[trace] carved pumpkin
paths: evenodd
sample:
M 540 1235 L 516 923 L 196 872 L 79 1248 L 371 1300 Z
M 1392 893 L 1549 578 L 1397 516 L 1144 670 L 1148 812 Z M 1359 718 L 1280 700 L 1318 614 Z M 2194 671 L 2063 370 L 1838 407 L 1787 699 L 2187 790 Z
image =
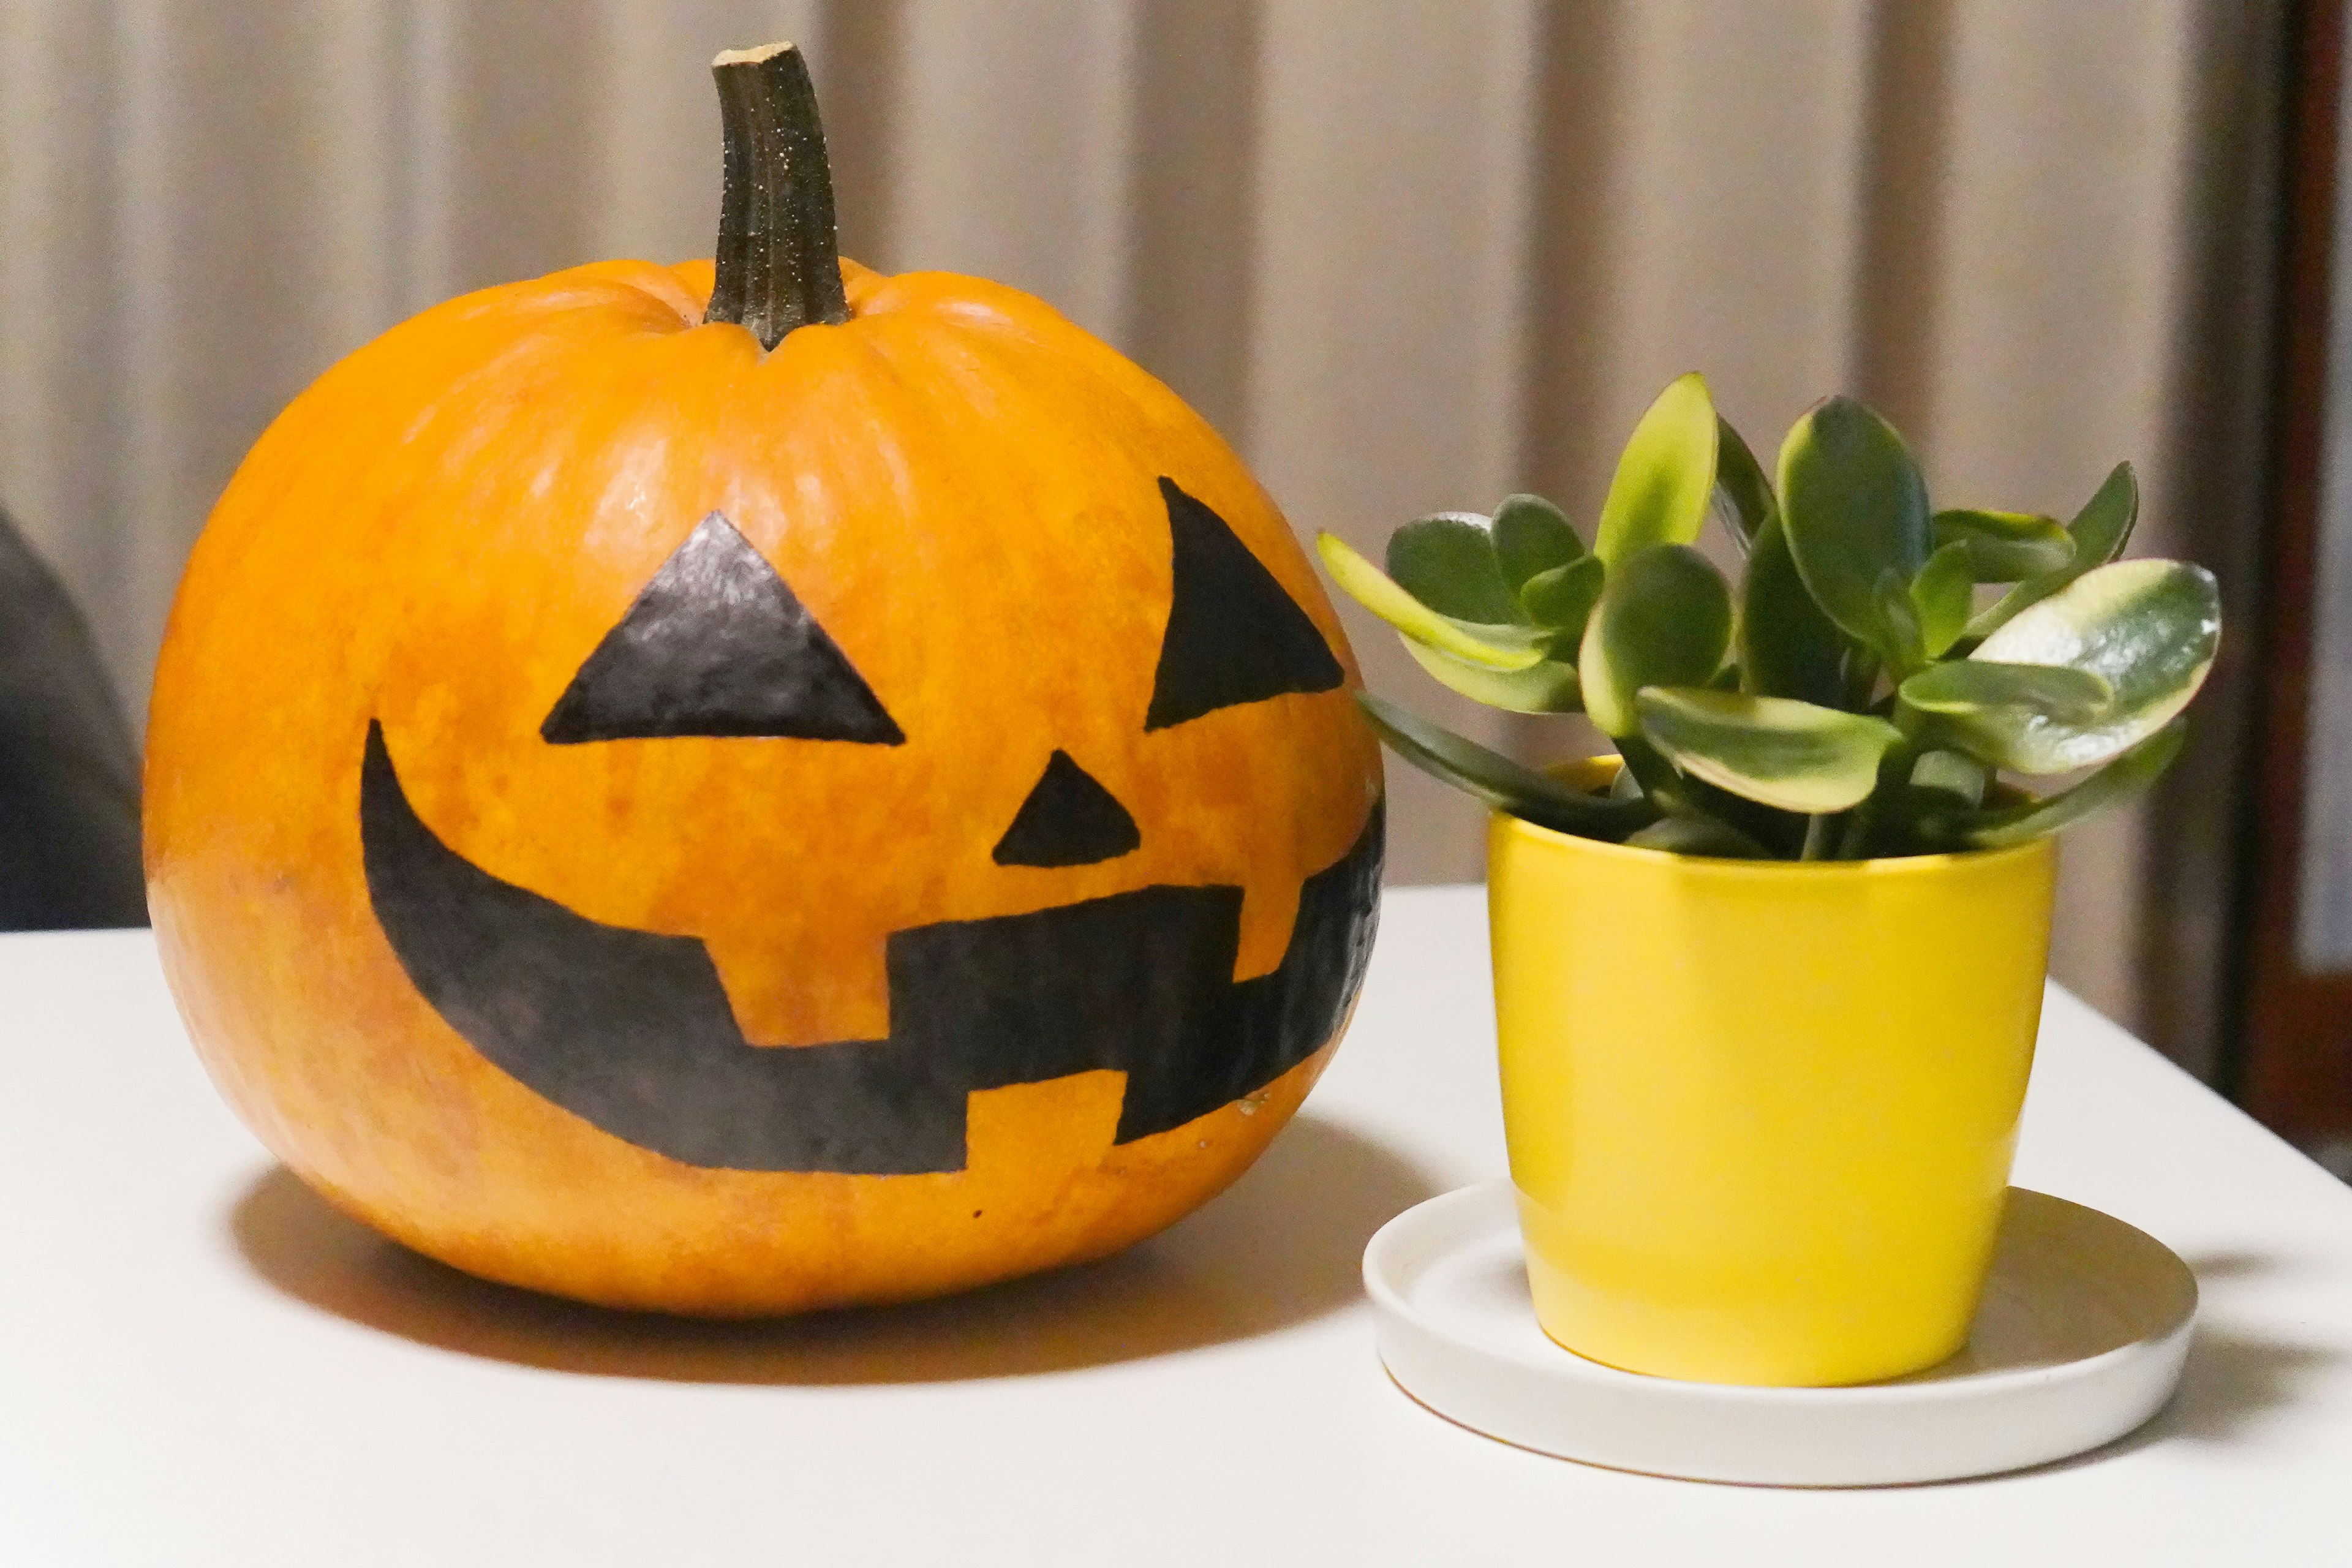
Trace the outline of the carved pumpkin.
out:
M 1345 689 L 1356 678 L 1339 626 L 1279 514 L 1223 442 L 1163 386 L 1031 297 L 948 274 L 881 277 L 833 257 L 831 205 L 804 69 L 790 49 L 721 58 L 730 174 L 715 297 L 711 265 L 597 264 L 453 300 L 394 329 L 325 374 L 262 437 L 223 497 L 191 559 L 156 676 L 147 771 L 150 899 L 168 973 L 202 1057 L 231 1102 L 289 1166 L 339 1206 L 412 1247 L 479 1275 L 609 1304 L 733 1315 L 924 1296 L 1110 1252 L 1173 1221 L 1244 1170 L 1302 1099 L 1345 1023 L 1368 949 L 1381 840 L 1378 753 Z

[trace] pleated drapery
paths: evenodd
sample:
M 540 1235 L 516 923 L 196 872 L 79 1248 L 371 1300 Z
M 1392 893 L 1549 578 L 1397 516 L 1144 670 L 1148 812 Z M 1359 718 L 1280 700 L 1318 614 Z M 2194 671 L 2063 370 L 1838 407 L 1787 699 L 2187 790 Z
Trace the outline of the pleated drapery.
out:
M 2240 627 L 2250 614 L 2281 5 L 2273 0 L 26 0 L 0 10 L 0 494 L 85 600 L 124 694 L 139 707 L 181 560 L 234 463 L 276 410 L 329 363 L 397 320 L 453 292 L 604 256 L 706 254 L 717 204 L 716 112 L 707 66 L 716 49 L 792 36 L 814 63 L 838 167 L 845 249 L 874 266 L 972 270 L 1032 289 L 1140 358 L 1232 435 L 1302 531 L 1328 527 L 1370 549 L 1399 521 L 1536 489 L 1590 521 L 1617 444 L 1659 386 L 1695 367 L 1760 451 L 1818 395 L 1843 389 L 1876 402 L 1916 439 L 1939 499 L 2071 513 L 2118 458 L 2138 461 L 2148 499 L 2138 550 L 2196 556 L 2223 573 Z M 2202 1066 L 2216 1041 L 2243 667 L 2233 640 L 2179 776 L 2158 801 L 2073 835 L 2066 850 L 2056 966 L 2091 1001 Z M 1477 877 L 1483 828 L 1467 803 L 1393 767 L 1394 875 L 1412 881 Z M 1444 698 L 1360 616 L 1351 622 L 1373 685 L 1488 739 L 1543 756 L 1573 749 L 1571 726 L 1507 720 Z

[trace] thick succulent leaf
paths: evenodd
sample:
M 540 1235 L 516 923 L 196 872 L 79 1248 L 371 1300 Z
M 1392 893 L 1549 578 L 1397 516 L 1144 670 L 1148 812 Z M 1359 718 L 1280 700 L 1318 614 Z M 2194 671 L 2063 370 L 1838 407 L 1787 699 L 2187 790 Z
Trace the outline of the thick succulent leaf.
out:
M 2149 559 L 2116 563 L 2088 573 L 2060 593 L 2024 610 L 1979 646 L 1968 662 L 2057 666 L 2102 677 L 2114 689 L 2113 701 L 2088 723 L 2053 718 L 2029 720 L 2015 735 L 2004 765 L 2030 773 L 2053 773 L 2096 764 L 2135 745 L 2164 725 L 2192 700 L 2210 668 L 2218 647 L 2221 622 L 2218 588 L 2210 572 L 2191 563 Z
M 2077 730 L 2096 724 L 2109 710 L 2116 695 L 2107 679 L 2091 671 L 2056 666 L 2006 664 L 1973 658 L 1941 663 L 1908 679 L 1898 689 L 1906 724 L 1933 744 L 1958 749 L 1995 765 L 2029 773 L 2053 771 L 2037 765 L 2051 726 Z
M 1734 427 L 1718 416 L 1716 485 L 1710 503 L 1714 513 L 1743 553 L 1750 553 L 1758 538 L 1778 510 L 1769 480 L 1748 446 Z
M 1583 543 L 1560 509 L 1540 497 L 1525 493 L 1507 497 L 1495 510 L 1489 531 L 1493 549 L 1503 582 L 1514 594 L 1521 593 L 1528 581 L 1542 573 L 1567 565 L 1586 555 Z
M 2083 575 L 2118 558 L 2127 543 L 2137 521 L 2139 501 L 2135 472 L 2128 462 L 2118 464 L 2067 528 L 2073 543 L 2073 556 L 2063 567 L 2046 575 L 2022 582 L 1972 620 L 1967 635 L 1980 641 L 2025 609 L 2059 592 Z
M 1476 666 L 1501 670 L 1525 669 L 1544 659 L 1544 634 L 1536 627 L 1465 623 L 1444 616 L 1418 600 L 1342 541 L 1326 531 L 1318 537 L 1318 551 L 1334 582 L 1366 608 L 1412 640 Z
M 1847 810 L 1869 795 L 1876 785 L 1880 760 L 1902 734 L 1885 721 L 1799 701 L 1693 689 L 1647 688 L 1638 694 L 1643 735 L 1685 772 L 1739 795 L 1784 810 L 1813 815 Z
M 1471 623 L 1508 624 L 1520 620 L 1515 586 L 1505 582 L 1487 519 L 1476 513 L 1439 513 L 1404 525 L 1392 533 L 1386 550 L 1386 570 L 1391 580 L 1425 605 L 1450 618 Z
M 1579 836 L 1614 841 L 1655 819 L 1657 811 L 1646 802 L 1591 795 L 1425 721 L 1370 693 L 1358 691 L 1355 698 L 1381 738 L 1407 762 L 1501 810 L 1539 826 Z
M 2052 796 L 1990 812 L 1962 814 L 1931 825 L 1940 836 L 1977 848 L 2005 847 L 2051 834 L 2138 795 L 2165 772 L 2180 750 L 2188 733 L 2186 718 L 2176 718 L 2072 787 Z
M 1641 727 L 1634 694 L 1644 686 L 1694 686 L 1705 684 L 1721 665 L 1730 637 L 1732 615 L 1728 588 L 1712 564 L 1688 545 L 1656 545 L 1613 564 L 1586 629 L 1578 660 L 1586 710 L 1597 726 L 1614 739 L 1636 734 Z
M 1927 658 L 1919 609 L 1912 595 L 1911 583 L 1889 570 L 1882 574 L 1876 591 L 1880 618 L 1887 642 L 1879 651 L 1897 680 L 1924 665 Z
M 1843 663 L 1848 642 L 1822 611 L 1799 575 L 1779 517 L 1769 517 L 1754 542 L 1742 584 L 1738 647 L 1742 689 L 1753 694 L 1793 699 L 1832 707 L 1843 697 Z
M 1900 436 L 1876 414 L 1851 398 L 1832 397 L 1813 407 L 1792 426 L 1779 456 L 1780 517 L 1800 574 L 1827 616 L 1891 667 L 1904 668 L 1911 649 L 1900 626 L 1889 626 L 1886 612 L 1894 601 L 1879 591 L 1888 573 L 1907 586 L 1927 561 L 1931 539 L 1926 489 L 1916 464 Z
M 1769 858 L 1769 850 L 1744 833 L 1717 818 L 1698 814 L 1679 814 L 1666 816 L 1628 836 L 1624 841 L 1628 846 L 1696 857 L 1723 858 Z
M 2056 520 L 2043 515 L 1978 510 L 1950 510 L 1936 513 L 1932 521 L 1933 538 L 1939 550 L 1956 543 L 1966 546 L 1973 580 L 1981 583 L 2015 583 L 2064 570 L 2075 557 L 2075 542 L 2072 534 Z
M 1925 655 L 1931 658 L 1941 656 L 1964 632 L 1972 609 L 1975 583 L 1969 549 L 1966 542 L 1955 542 L 1937 548 L 1911 584 L 1910 593 Z
M 1403 647 L 1429 675 L 1456 692 L 1487 706 L 1522 713 L 1562 713 L 1580 710 L 1582 704 L 1579 673 L 1572 664 L 1549 658 L 1523 669 L 1506 671 L 1469 663 L 1404 637 Z
M 1921 752 L 1915 762 L 1908 784 L 1915 791 L 1937 799 L 1947 805 L 1973 809 L 1980 805 L 1991 777 L 1991 770 L 1981 761 L 1958 751 L 1932 749 Z
M 1587 556 L 1570 563 L 1544 571 L 1528 579 L 1519 591 L 1520 605 L 1526 618 L 1536 625 L 1555 630 L 1580 643 L 1591 609 L 1598 600 L 1605 584 L 1605 567 L 1597 556 Z
M 2013 709 L 2027 709 L 2041 717 L 2076 725 L 2096 721 L 2107 710 L 2116 695 L 2111 683 L 2095 672 L 2060 666 L 2000 663 L 1979 658 L 1945 662 L 1912 677 L 1900 687 L 1899 695 L 1908 707 L 1943 718 L 1964 718 Z
M 2139 510 L 2139 496 L 2135 471 L 2129 462 L 2119 463 L 2068 527 L 2076 545 L 2072 568 L 2078 576 L 2119 558 L 2130 540 Z
M 1703 377 L 1693 372 L 1670 384 L 1643 415 L 1620 457 L 1598 523 L 1595 552 L 1613 568 L 1654 545 L 1691 543 L 1697 538 L 1706 518 L 1716 482 L 1717 419 Z

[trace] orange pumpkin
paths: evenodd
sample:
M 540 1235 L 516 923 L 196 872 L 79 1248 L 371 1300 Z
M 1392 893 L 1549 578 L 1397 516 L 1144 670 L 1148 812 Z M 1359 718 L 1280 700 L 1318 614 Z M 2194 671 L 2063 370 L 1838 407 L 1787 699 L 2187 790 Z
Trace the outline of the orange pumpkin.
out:
M 715 298 L 711 264 L 600 263 L 452 300 L 397 327 L 328 372 L 264 434 L 226 491 L 189 563 L 156 678 L 146 771 L 149 894 L 167 972 L 195 1043 L 225 1095 L 289 1166 L 337 1205 L 417 1249 L 486 1277 L 608 1304 L 731 1315 L 920 1297 L 1108 1253 L 1162 1227 L 1233 1181 L 1300 1102 L 1344 1026 L 1368 948 L 1380 853 L 1380 761 L 1346 689 L 1356 678 L 1339 626 L 1279 513 L 1212 429 L 1138 367 L 1024 294 L 950 274 L 877 275 L 833 256 L 831 199 L 804 70 L 790 49 L 721 58 L 730 153 Z

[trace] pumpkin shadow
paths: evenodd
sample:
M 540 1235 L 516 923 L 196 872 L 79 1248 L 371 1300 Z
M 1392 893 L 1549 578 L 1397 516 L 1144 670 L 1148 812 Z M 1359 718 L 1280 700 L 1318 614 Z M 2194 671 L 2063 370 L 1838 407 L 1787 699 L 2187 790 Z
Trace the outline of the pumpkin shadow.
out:
M 1167 1231 L 1110 1258 L 932 1301 L 751 1322 L 711 1321 L 600 1309 L 478 1279 L 398 1246 L 327 1205 L 283 1167 L 272 1166 L 247 1189 L 228 1217 L 233 1238 L 246 1263 L 270 1286 L 319 1310 L 419 1343 L 508 1363 L 597 1375 L 699 1383 L 828 1385 L 946 1382 L 1051 1373 L 1144 1358 L 1255 1337 L 1313 1320 L 1360 1300 L 1361 1248 L 1381 1223 L 1442 1189 L 1437 1181 L 1395 1152 L 1334 1122 L 1302 1114 L 1231 1189 Z

